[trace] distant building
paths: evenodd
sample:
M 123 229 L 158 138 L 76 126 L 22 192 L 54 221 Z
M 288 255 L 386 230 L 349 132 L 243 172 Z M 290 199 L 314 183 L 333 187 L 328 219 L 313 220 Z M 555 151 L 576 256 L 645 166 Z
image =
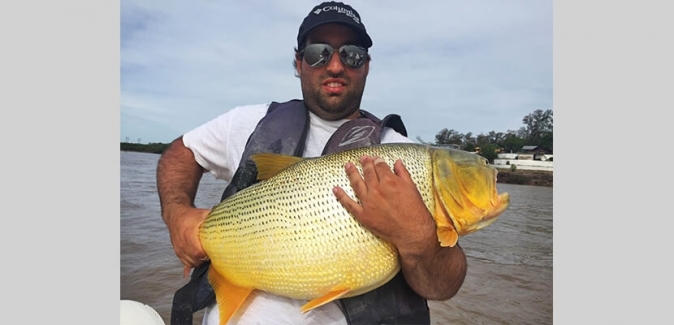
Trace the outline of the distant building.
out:
M 548 151 L 544 148 L 540 146 L 530 145 L 526 145 L 521 148 L 518 158 L 520 160 L 542 160 L 542 157 L 546 155 Z M 549 155 L 551 159 L 553 155 Z
M 494 160 L 493 165 L 498 168 L 504 169 L 509 168 L 516 167 L 516 169 L 531 170 L 553 171 L 553 155 L 546 152 L 545 148 L 538 146 L 528 145 L 521 148 L 518 153 L 497 153 L 498 158 Z

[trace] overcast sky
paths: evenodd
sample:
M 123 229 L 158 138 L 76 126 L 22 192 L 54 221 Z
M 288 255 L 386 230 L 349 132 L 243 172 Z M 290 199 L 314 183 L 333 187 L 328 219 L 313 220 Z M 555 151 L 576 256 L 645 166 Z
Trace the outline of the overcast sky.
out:
M 437 133 L 444 128 L 472 134 L 516 130 L 523 126 L 522 118 L 538 109 L 552 109 L 552 1 L 391 1 L 381 2 L 354 0 L 346 2 L 357 10 L 373 41 L 371 65 L 361 108 L 382 117 L 390 113 L 401 114 L 410 138 L 433 142 Z M 317 2 L 304 0 L 280 1 L 155 1 L 121 0 L 121 52 L 120 141 L 167 143 L 195 127 L 237 106 L 301 98 L 300 80 L 293 75 L 292 61 L 298 28 L 302 20 Z

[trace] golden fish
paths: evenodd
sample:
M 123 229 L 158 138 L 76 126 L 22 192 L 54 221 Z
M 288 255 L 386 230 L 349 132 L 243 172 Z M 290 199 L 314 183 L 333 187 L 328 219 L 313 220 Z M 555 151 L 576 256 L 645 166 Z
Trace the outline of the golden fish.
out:
M 454 246 L 460 236 L 480 229 L 490 224 L 508 207 L 509 193 L 497 194 L 496 183 L 497 171 L 483 157 L 465 151 L 414 144 L 382 144 L 349 150 L 316 158 L 302 158 L 272 154 L 256 154 L 251 157 L 258 169 L 258 178 L 262 181 L 235 194 L 214 207 L 201 226 L 199 235 L 203 247 L 210 259 L 209 280 L 215 291 L 220 313 L 221 324 L 225 324 L 253 290 L 261 290 L 290 298 L 309 300 L 302 308 L 304 312 L 339 298 L 351 297 L 373 290 L 389 281 L 400 269 L 397 251 L 392 245 L 380 239 L 360 225 L 337 200 L 331 190 L 338 185 L 357 200 L 344 169 L 346 162 L 358 162 L 363 155 L 382 157 L 391 167 L 397 159 L 401 159 L 412 177 L 436 223 L 439 242 L 443 246 Z

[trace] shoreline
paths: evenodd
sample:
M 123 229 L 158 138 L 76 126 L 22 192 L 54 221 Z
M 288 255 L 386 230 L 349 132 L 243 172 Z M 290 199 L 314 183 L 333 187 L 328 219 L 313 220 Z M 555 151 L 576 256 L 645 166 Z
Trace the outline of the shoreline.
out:
M 498 169 L 497 183 L 538 186 L 549 187 L 553 187 L 553 172 L 549 171 L 530 170 L 518 169 L 514 171 L 507 169 Z
M 503 168 L 497 168 L 498 174 L 497 179 L 497 183 L 538 186 L 553 187 L 553 172 L 549 171 L 518 169 L 514 171 Z M 165 149 L 158 150 L 146 150 L 123 145 L 122 144 L 121 152 L 131 151 L 132 152 L 141 152 L 159 154 Z

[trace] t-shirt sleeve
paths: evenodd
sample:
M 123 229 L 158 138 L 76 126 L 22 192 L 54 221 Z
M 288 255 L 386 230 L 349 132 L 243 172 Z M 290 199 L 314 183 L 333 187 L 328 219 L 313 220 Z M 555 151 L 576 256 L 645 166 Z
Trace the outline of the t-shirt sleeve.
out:
M 397 132 L 393 129 L 389 127 L 384 127 L 382 130 L 382 138 L 381 143 L 414 143 L 414 141 L 408 138 Z
M 192 151 L 198 164 L 210 172 L 217 178 L 230 182 L 237 168 L 247 141 L 259 121 L 266 113 L 268 104 L 239 106 L 189 131 L 183 135 L 183 144 Z

